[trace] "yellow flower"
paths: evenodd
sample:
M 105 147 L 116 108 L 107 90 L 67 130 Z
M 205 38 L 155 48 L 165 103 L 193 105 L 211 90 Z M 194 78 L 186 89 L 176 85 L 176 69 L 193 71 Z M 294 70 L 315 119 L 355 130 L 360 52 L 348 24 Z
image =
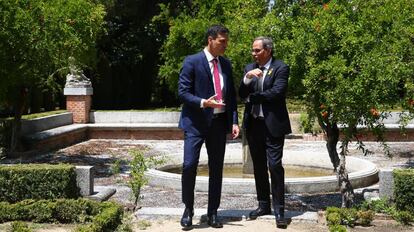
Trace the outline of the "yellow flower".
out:
M 267 74 L 267 75 L 271 75 L 271 74 L 273 70 L 273 68 L 269 70 Z

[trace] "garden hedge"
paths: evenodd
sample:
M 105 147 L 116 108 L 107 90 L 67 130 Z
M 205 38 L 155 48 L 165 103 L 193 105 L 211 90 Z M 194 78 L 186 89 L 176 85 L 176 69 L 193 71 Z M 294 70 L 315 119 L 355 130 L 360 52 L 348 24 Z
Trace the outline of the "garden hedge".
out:
M 80 194 L 76 182 L 76 174 L 74 165 L 60 164 L 56 165 L 44 164 L 19 164 L 17 165 L 0 165 L 0 201 L 4 201 L 12 203 L 18 202 L 27 199 L 46 199 L 69 198 L 77 198 Z
M 408 169 L 396 169 L 393 171 L 394 183 L 394 197 L 397 209 L 403 211 L 408 211 L 414 215 L 414 171 L 413 167 Z
M 65 199 L 43 200 L 26 200 L 13 204 L 5 202 L 0 202 L 0 223 L 11 221 L 30 221 L 40 223 L 81 223 L 85 224 L 76 228 L 76 231 L 83 232 L 92 232 L 115 231 L 115 230 L 121 222 L 123 215 L 123 209 L 119 204 L 112 202 L 104 202 L 102 203 L 80 198 L 78 199 Z

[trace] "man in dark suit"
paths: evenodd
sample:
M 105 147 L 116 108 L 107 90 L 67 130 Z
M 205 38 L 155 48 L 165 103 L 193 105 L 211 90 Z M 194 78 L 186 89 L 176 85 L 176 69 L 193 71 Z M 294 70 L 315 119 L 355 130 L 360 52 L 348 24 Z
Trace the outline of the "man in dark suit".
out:
M 270 171 L 271 183 L 272 201 L 278 227 L 287 227 L 287 221 L 284 216 L 284 170 L 282 163 L 284 140 L 285 135 L 291 133 L 291 128 L 285 99 L 288 85 L 289 67 L 281 61 L 273 58 L 273 43 L 271 39 L 267 37 L 258 37 L 253 41 L 252 54 L 255 62 L 247 65 L 244 71 L 244 76 L 241 82 L 239 92 L 240 97 L 246 101 L 243 123 L 245 129 L 253 164 L 257 195 L 259 206 L 256 210 L 252 211 L 249 215 L 250 219 L 255 219 L 259 216 L 271 214 L 270 193 L 268 170 Z
M 232 69 L 230 61 L 223 57 L 228 41 L 228 29 L 219 25 L 214 25 L 207 30 L 206 37 L 206 46 L 203 51 L 196 53 L 185 58 L 179 77 L 178 94 L 183 105 L 179 123 L 179 127 L 184 131 L 184 156 L 182 176 L 182 200 L 185 205 L 185 209 L 180 223 L 185 230 L 191 228 L 192 224 L 194 201 L 194 189 L 201 146 L 205 142 L 208 156 L 209 176 L 208 206 L 207 213 L 209 226 L 221 228 L 222 224 L 217 217 L 217 212 L 220 203 L 222 182 L 222 174 L 226 141 L 226 134 L 231 132 L 234 139 L 239 133 L 236 96 L 232 74 Z

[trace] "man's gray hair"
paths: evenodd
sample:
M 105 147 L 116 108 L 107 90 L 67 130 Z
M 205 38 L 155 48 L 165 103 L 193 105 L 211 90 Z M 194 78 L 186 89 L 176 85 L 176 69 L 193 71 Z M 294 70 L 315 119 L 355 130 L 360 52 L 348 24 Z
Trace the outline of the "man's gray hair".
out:
M 271 38 L 270 37 L 260 36 L 258 37 L 257 37 L 253 40 L 255 41 L 259 40 L 262 41 L 263 48 L 269 50 L 271 50 L 271 54 L 273 55 L 273 42 Z

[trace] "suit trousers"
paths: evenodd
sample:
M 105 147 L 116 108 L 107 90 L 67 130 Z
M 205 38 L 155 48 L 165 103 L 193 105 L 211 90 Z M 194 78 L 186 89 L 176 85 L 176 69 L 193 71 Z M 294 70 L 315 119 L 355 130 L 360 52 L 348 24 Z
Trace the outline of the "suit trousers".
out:
M 284 187 L 285 183 L 284 170 L 282 163 L 284 140 L 284 136 L 278 137 L 273 137 L 268 130 L 263 119 L 256 119 L 250 116 L 246 129 L 246 133 L 253 164 L 257 196 L 257 200 L 259 201 L 259 206 L 264 207 L 270 207 L 270 188 L 268 171 L 270 172 L 271 182 L 272 201 L 275 212 L 284 207 L 285 203 L 284 196 L 285 192 Z
M 227 121 L 224 113 L 223 116 L 213 119 L 210 127 L 205 135 L 197 135 L 187 132 L 184 135 L 184 157 L 182 175 L 182 200 L 186 208 L 194 208 L 194 191 L 197 172 L 197 168 L 199 161 L 200 151 L 203 143 L 205 142 L 208 157 L 209 179 L 208 202 L 208 209 L 207 214 L 209 215 L 216 214 L 220 204 L 222 183 L 222 178 L 226 139 L 226 129 Z

